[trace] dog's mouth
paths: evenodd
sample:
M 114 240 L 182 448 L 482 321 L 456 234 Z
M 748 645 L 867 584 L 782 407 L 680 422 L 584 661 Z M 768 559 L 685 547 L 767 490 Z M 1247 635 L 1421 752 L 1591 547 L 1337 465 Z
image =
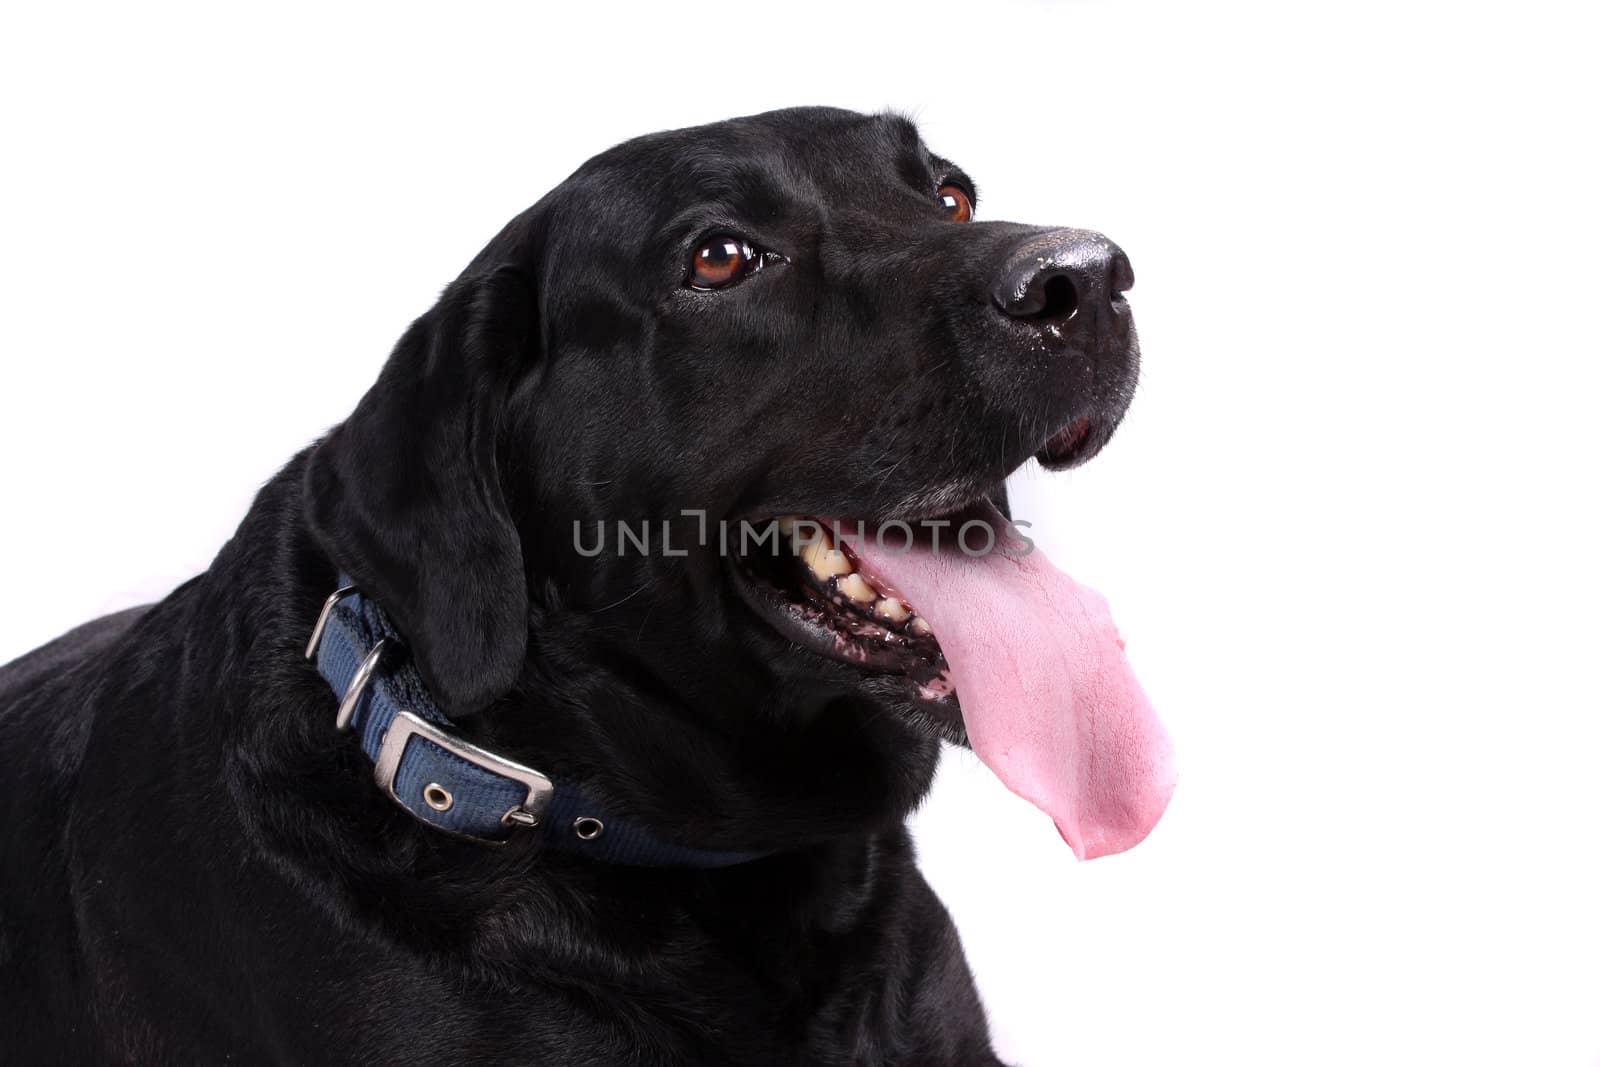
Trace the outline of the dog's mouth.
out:
M 944 518 L 869 523 L 792 515 L 768 520 L 762 537 L 731 562 L 735 585 L 751 608 L 779 634 L 820 656 L 852 665 L 874 680 L 867 691 L 882 698 L 884 679 L 899 680 L 911 710 L 946 727 L 961 726 L 977 755 L 1013 790 L 1046 811 L 1080 858 L 1128 849 L 1148 833 L 1166 806 L 1175 780 L 1169 740 L 1130 670 L 1104 600 L 1059 571 L 986 498 Z M 1071 463 L 1095 440 L 1094 425 L 1080 419 L 1056 436 L 1046 450 L 1053 459 Z
M 874 534 L 866 524 L 804 516 L 786 516 L 753 525 L 766 536 L 735 561 L 736 584 L 750 606 L 782 635 L 814 653 L 873 672 L 905 677 L 911 698 L 932 705 L 954 705 L 954 691 L 948 675 L 948 665 L 932 626 L 909 599 L 865 565 L 851 544 Z
M 914 601 L 868 564 L 854 546 L 877 539 L 879 528 L 860 521 L 788 514 L 747 524 L 756 528 L 756 543 L 736 558 L 736 584 L 747 603 L 782 635 L 814 653 L 875 673 L 904 677 L 911 700 L 937 709 L 947 721 L 959 726 L 958 703 L 946 659 L 930 621 L 917 611 Z M 1109 422 L 1082 415 L 1071 420 L 1045 442 L 1034 457 L 1048 469 L 1061 470 L 1087 461 L 1104 445 Z M 938 544 L 940 529 L 949 543 L 965 523 L 975 521 L 987 527 L 982 514 L 992 507 L 986 494 L 965 508 L 939 517 L 923 516 L 897 523 L 901 551 Z M 949 551 L 967 550 L 951 543 Z

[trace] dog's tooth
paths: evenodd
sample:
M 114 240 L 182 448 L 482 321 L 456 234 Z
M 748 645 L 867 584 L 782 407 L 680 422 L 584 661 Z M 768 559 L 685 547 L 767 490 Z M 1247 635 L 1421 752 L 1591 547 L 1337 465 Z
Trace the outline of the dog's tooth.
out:
M 856 603 L 863 605 L 869 604 L 877 599 L 877 593 L 858 573 L 851 573 L 840 581 L 838 587 L 839 591 Z
M 911 617 L 910 613 L 898 598 L 890 596 L 881 598 L 874 606 L 875 613 L 881 617 L 894 622 L 902 622 Z
M 798 526 L 799 516 L 785 516 L 778 519 L 777 525 L 780 537 L 786 541 L 791 551 L 798 555 L 802 553 L 805 546 L 804 541 L 805 532 Z
M 920 615 L 912 618 L 910 624 L 910 628 L 914 633 L 924 636 L 931 635 L 933 631 L 930 625 Z
M 849 558 L 841 549 L 829 549 L 823 555 L 823 562 L 826 569 L 826 577 L 850 574 L 854 570 Z
M 853 568 L 847 556 L 841 551 L 833 547 L 824 532 L 819 540 L 803 546 L 801 550 L 802 559 L 817 579 L 824 581 L 834 576 L 851 574 Z

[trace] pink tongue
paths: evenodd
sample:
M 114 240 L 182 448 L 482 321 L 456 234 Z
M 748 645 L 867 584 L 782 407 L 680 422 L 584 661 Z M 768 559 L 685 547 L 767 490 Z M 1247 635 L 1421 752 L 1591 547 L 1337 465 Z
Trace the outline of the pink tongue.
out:
M 930 623 L 946 656 L 973 750 L 1009 788 L 1047 813 L 1080 860 L 1130 849 L 1148 834 L 1165 810 L 1177 778 L 1171 742 L 1131 671 L 1104 598 L 1057 570 L 1037 548 L 1027 555 L 1007 554 L 998 547 L 984 556 L 969 556 L 955 545 L 953 528 L 943 530 L 937 554 L 922 546 L 900 554 L 882 549 L 871 535 L 848 543 L 870 574 L 892 586 Z M 1009 525 L 992 507 L 985 517 L 1003 544 Z M 965 543 L 976 551 L 988 540 L 982 530 L 973 527 Z M 901 546 L 892 533 L 884 539 L 891 549 Z

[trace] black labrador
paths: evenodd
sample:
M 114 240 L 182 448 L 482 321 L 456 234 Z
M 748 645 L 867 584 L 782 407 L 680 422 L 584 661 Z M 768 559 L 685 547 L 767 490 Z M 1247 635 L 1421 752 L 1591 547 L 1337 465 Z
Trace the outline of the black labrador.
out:
M 928 150 L 905 118 L 807 107 L 643 137 L 604 152 L 502 230 L 406 334 L 354 414 L 274 476 L 208 570 L 156 604 L 93 621 L 0 669 L 0 1059 L 7 1063 L 983 1064 L 997 1062 L 953 923 L 916 868 L 904 820 L 930 787 L 942 739 L 965 744 L 985 666 L 952 670 L 952 641 L 981 659 L 984 634 L 958 638 L 960 612 L 922 616 L 917 598 L 982 600 L 983 590 L 891 583 L 830 522 L 846 516 L 860 531 L 920 520 L 909 540 L 926 553 L 926 529 L 980 523 L 1005 508 L 1004 478 L 1031 456 L 1057 469 L 1092 457 L 1123 416 L 1138 372 L 1126 257 L 1099 234 L 970 220 L 978 197 L 966 173 Z M 1072 843 L 1089 854 L 1128 846 L 1154 822 L 1144 810 L 1113 844 Z

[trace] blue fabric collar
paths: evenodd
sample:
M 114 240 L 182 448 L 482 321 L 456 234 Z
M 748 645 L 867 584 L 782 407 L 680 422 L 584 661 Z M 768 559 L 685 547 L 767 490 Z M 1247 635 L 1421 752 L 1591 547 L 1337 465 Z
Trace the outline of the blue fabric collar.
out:
M 439 830 L 487 844 L 503 844 L 516 833 L 533 833 L 545 845 L 580 853 L 602 862 L 646 867 L 721 868 L 753 860 L 768 853 L 701 850 L 662 840 L 647 828 L 613 812 L 605 812 L 572 783 L 558 785 L 542 773 L 460 739 L 431 697 L 417 669 L 402 653 L 404 642 L 380 607 L 346 582 L 327 599 L 305 652 L 341 701 L 335 725 L 358 736 L 362 750 L 373 760 L 378 786 L 414 817 Z

